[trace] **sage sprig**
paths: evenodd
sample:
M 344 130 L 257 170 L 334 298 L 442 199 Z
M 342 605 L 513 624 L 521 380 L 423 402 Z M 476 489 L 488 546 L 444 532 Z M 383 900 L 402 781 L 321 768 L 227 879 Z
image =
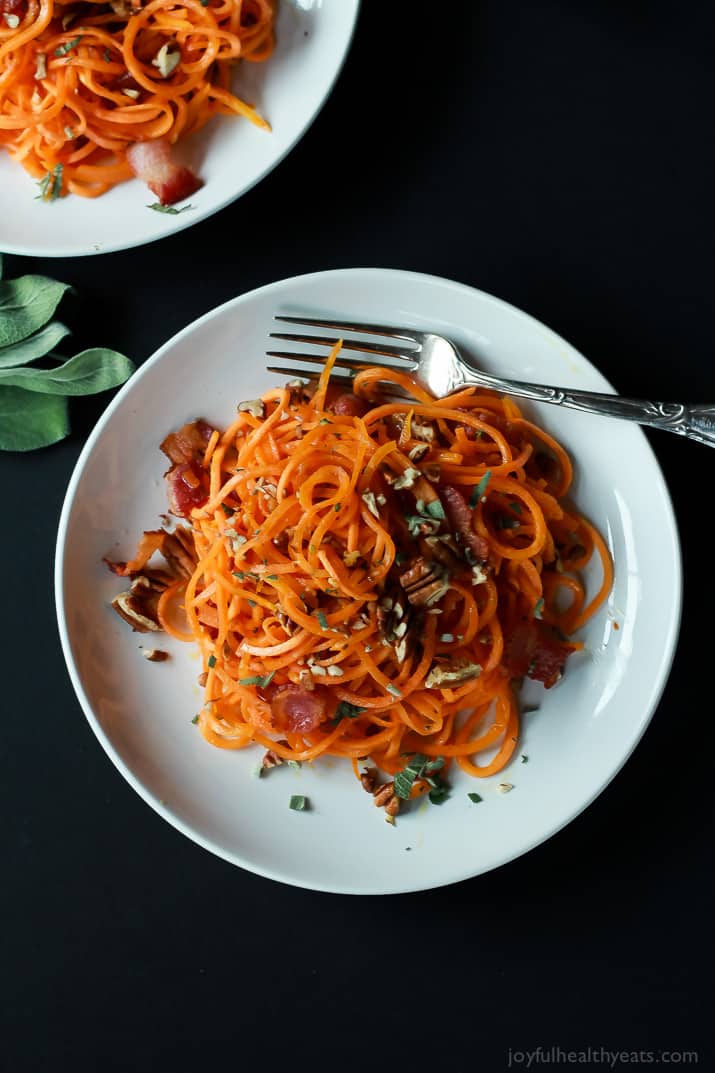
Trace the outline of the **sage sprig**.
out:
M 69 432 L 68 397 L 97 393 L 117 387 L 131 375 L 135 366 L 126 356 L 106 348 L 87 348 L 68 360 L 55 353 L 55 347 L 69 334 L 69 328 L 52 318 L 69 285 L 38 275 L 28 275 L 12 280 L 2 280 L 2 258 L 0 254 L 0 450 L 27 451 L 47 446 L 64 438 Z M 52 367 L 29 367 L 40 358 L 48 358 Z

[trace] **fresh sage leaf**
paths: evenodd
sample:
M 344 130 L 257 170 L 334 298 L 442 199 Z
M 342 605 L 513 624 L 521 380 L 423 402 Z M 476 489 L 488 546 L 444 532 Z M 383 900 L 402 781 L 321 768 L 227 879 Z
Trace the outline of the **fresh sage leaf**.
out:
M 50 445 L 64 438 L 69 432 L 68 405 L 65 397 L 31 393 L 16 387 L 0 386 L 0 450 L 28 451 Z
M 69 329 L 57 321 L 53 321 L 40 331 L 17 343 L 0 349 L 0 369 L 11 368 L 19 365 L 23 365 L 47 354 L 69 333 Z
M 62 297 L 70 286 L 38 275 L 28 275 L 17 279 L 0 282 L 0 347 L 6 347 L 25 339 L 44 325 L 50 320 Z
M 23 368 L 19 369 L 0 369 L 0 386 L 11 386 L 31 392 L 70 396 L 78 396 L 92 394 L 116 387 L 124 382 L 134 370 L 134 365 L 129 359 L 117 352 L 106 348 L 92 348 L 78 354 L 60 366 L 52 369 Z

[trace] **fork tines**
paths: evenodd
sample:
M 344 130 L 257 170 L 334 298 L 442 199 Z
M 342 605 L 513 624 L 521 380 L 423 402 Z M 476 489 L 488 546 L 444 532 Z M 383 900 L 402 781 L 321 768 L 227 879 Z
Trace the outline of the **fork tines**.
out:
M 350 376 L 361 369 L 371 366 L 382 366 L 403 371 L 414 371 L 417 367 L 416 359 L 421 344 L 421 333 L 389 326 L 351 322 L 341 322 L 319 318 L 276 315 L 274 320 L 291 324 L 326 329 L 339 333 L 334 336 L 279 332 L 269 333 L 271 338 L 299 344 L 305 344 L 331 348 L 342 338 L 342 347 L 335 366 L 336 373 L 332 378 L 336 383 L 350 384 Z M 323 365 L 328 354 L 303 353 L 295 351 L 273 350 L 267 352 L 268 357 L 300 362 L 310 365 Z M 412 343 L 412 347 L 396 346 L 385 343 L 343 338 L 346 332 L 364 335 L 384 336 Z M 267 366 L 270 372 L 311 377 L 319 376 L 319 371 L 294 367 Z M 363 353 L 367 356 L 362 359 L 345 356 L 344 350 Z M 341 375 L 341 371 L 347 371 L 348 375 Z

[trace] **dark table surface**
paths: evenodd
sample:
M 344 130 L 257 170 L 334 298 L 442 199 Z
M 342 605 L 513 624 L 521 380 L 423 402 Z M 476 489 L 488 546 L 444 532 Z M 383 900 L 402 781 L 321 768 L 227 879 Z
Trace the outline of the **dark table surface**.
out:
M 364 1069 L 399 1063 L 463 1071 L 508 1069 L 511 1053 L 545 1048 L 532 1067 L 556 1068 L 562 1052 L 591 1050 L 592 1066 L 607 1068 L 601 1050 L 698 1052 L 701 1069 L 712 1063 L 708 992 L 699 975 L 711 941 L 712 722 L 705 673 L 712 656 L 712 465 L 710 449 L 660 433 L 650 438 L 671 490 L 681 531 L 685 573 L 684 611 L 679 646 L 665 694 L 645 737 L 621 773 L 587 811 L 549 842 L 499 870 L 450 888 L 399 897 L 349 898 L 290 888 L 241 871 L 203 851 L 156 816 L 122 779 L 99 747 L 75 699 L 60 652 L 52 594 L 53 545 L 64 491 L 83 443 L 108 400 L 106 396 L 73 406 L 73 435 L 60 445 L 28 455 L 0 455 L 4 510 L 4 666 L 2 914 L 3 932 L 0 1067 L 9 1071 L 226 1071 L 257 1060 L 272 1066 Z M 79 295 L 70 315 L 78 344 L 114 346 L 142 362 L 172 333 L 228 298 L 281 277 L 338 266 L 389 266 L 443 275 L 500 296 L 543 320 L 586 354 L 625 395 L 715 400 L 712 358 L 713 96 L 712 38 L 704 4 L 584 2 L 365 2 L 351 52 L 331 99 L 300 144 L 259 186 L 218 215 L 163 242 L 123 253 L 63 261 L 7 258 L 6 275 L 38 270 L 74 284 Z

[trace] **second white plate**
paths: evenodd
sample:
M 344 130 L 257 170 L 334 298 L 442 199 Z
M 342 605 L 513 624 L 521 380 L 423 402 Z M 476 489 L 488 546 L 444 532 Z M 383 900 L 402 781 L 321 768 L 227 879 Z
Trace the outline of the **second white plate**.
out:
M 146 207 L 156 199 L 138 179 L 122 184 L 95 200 L 70 195 L 48 204 L 36 201 L 37 183 L 4 152 L 0 150 L 0 182 L 3 210 L 0 220 L 0 251 L 39 257 L 88 255 L 140 246 L 196 224 L 244 194 L 278 164 L 306 131 L 331 91 L 350 45 L 360 0 L 343 0 L 326 4 L 311 0 L 280 0 L 276 28 L 276 50 L 265 63 L 239 65 L 234 84 L 236 92 L 254 105 L 272 125 L 272 132 L 261 131 L 243 119 L 220 117 L 177 148 L 177 155 L 194 165 L 205 184 L 190 200 L 192 208 L 177 215 L 161 214 Z

